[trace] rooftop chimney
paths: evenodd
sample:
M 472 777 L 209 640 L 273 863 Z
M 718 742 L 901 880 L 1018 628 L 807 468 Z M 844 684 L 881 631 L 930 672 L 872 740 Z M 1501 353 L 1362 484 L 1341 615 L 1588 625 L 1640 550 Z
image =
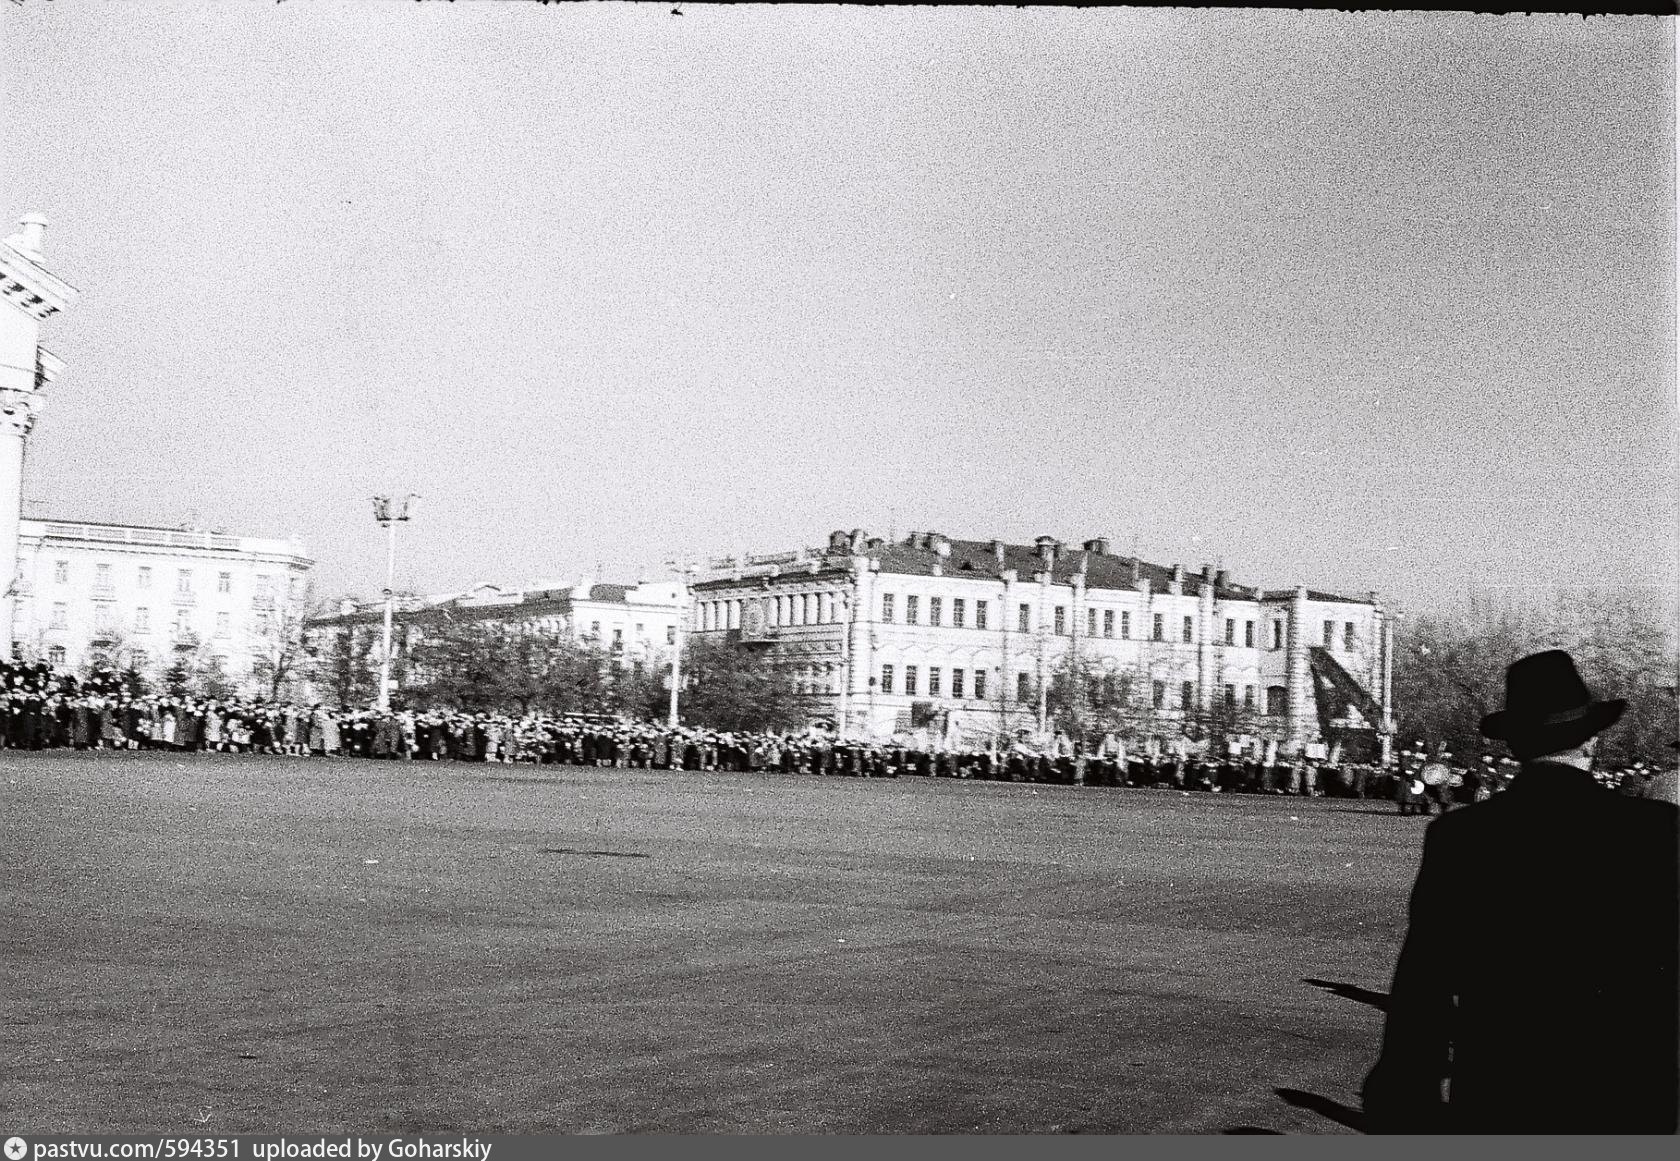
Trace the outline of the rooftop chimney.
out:
M 1227 574 L 1225 570 L 1217 570 L 1214 575 L 1213 584 L 1215 590 L 1226 587 L 1227 578 Z
M 939 534 L 929 534 L 932 538 L 932 549 L 942 559 L 949 558 L 951 551 L 951 544 L 949 539 Z
M 1004 568 L 1006 561 L 1006 556 L 1005 547 L 1002 541 L 994 539 L 990 543 L 990 547 L 995 559 L 997 566 L 1000 570 Z
M 49 221 L 41 213 L 30 213 L 21 218 L 19 231 L 5 239 L 8 244 L 37 260 L 41 259 L 44 240 L 44 230 Z
M 1110 541 L 1106 538 L 1095 538 L 1085 542 L 1083 548 L 1088 552 L 1103 556 L 1109 555 L 1110 549 Z
M 1058 543 L 1054 537 L 1048 536 L 1039 536 L 1035 541 L 1038 555 L 1046 570 L 1053 570 L 1056 560 Z

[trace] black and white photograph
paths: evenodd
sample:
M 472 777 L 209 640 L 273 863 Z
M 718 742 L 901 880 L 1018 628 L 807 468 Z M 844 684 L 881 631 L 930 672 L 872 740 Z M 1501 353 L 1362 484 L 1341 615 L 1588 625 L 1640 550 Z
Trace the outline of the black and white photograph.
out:
M 574 1147 L 561 1138 L 1676 1134 L 1680 1089 L 1680 401 L 1676 385 L 1676 15 L 1240 8 L 235 0 L 6 0 L 0 16 L 0 920 L 0 1130 L 6 1161 L 125 1155 L 157 1161 L 508 1161 Z

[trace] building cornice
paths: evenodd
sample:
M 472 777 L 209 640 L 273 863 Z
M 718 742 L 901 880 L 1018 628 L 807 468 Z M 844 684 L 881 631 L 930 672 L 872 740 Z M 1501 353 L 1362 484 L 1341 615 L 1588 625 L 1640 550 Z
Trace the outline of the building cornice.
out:
M 18 249 L 8 241 L 0 241 L 0 291 L 8 302 L 40 321 L 68 307 L 80 293 L 75 288 L 40 265 L 36 258 Z

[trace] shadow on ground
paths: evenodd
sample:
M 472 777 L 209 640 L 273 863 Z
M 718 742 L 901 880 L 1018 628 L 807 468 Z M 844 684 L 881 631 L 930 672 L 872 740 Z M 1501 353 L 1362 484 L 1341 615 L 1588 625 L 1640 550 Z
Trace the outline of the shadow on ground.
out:
M 1303 982 L 1342 998 L 1351 1000 L 1374 1008 L 1380 1011 L 1387 1012 L 1387 994 L 1344 983 L 1313 978 L 1304 978 Z
M 1332 1122 L 1362 1133 L 1367 1132 L 1362 1111 L 1325 1096 L 1299 1089 L 1279 1087 L 1272 1091 L 1289 1106 L 1317 1114 Z M 1301 981 L 1336 996 L 1386 1012 L 1389 995 L 1351 984 L 1309 977 Z M 1223 1130 L 1223 1135 L 1281 1135 L 1278 1130 L 1249 1125 L 1239 1125 Z

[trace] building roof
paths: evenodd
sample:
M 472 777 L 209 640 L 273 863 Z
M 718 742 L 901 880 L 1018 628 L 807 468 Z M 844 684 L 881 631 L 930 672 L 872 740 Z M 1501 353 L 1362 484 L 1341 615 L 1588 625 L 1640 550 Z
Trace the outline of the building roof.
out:
M 954 539 L 935 533 L 914 533 L 894 543 L 869 541 L 862 551 L 877 562 L 881 574 L 933 576 L 936 564 L 945 577 L 996 578 L 1002 570 L 1014 570 L 1022 580 L 1034 579 L 1043 569 L 1040 544 L 1055 548 L 1051 583 L 1068 584 L 1083 569 L 1088 589 L 1131 590 L 1147 580 L 1155 592 L 1165 592 L 1174 578 L 1174 568 L 1106 551 L 1106 542 L 1068 545 L 1045 538 L 1036 544 Z M 1257 600 L 1293 597 L 1294 589 L 1269 591 L 1233 582 L 1219 573 L 1184 570 L 1182 574 L 1182 593 L 1199 596 L 1204 584 L 1214 584 L 1216 598 L 1223 600 Z M 817 562 L 817 575 L 832 573 L 851 555 L 849 549 L 838 546 L 819 557 L 808 557 Z M 1309 600 L 1369 604 L 1372 600 L 1308 591 Z M 808 564 L 796 563 L 779 576 L 792 580 L 809 579 Z M 702 589 L 726 587 L 739 582 L 721 579 L 696 585 Z
M 462 594 L 436 599 L 421 598 L 424 603 L 406 608 L 398 607 L 395 617 L 399 622 L 415 624 L 454 622 L 518 621 L 571 616 L 575 601 L 627 604 L 629 594 L 636 586 L 618 584 L 592 584 L 585 597 L 576 597 L 572 587 L 507 592 L 499 594 L 505 599 L 471 600 L 470 595 L 496 586 L 478 585 Z M 338 613 L 310 619 L 310 624 L 316 626 L 340 626 L 383 622 L 383 601 L 370 603 L 349 613 Z

